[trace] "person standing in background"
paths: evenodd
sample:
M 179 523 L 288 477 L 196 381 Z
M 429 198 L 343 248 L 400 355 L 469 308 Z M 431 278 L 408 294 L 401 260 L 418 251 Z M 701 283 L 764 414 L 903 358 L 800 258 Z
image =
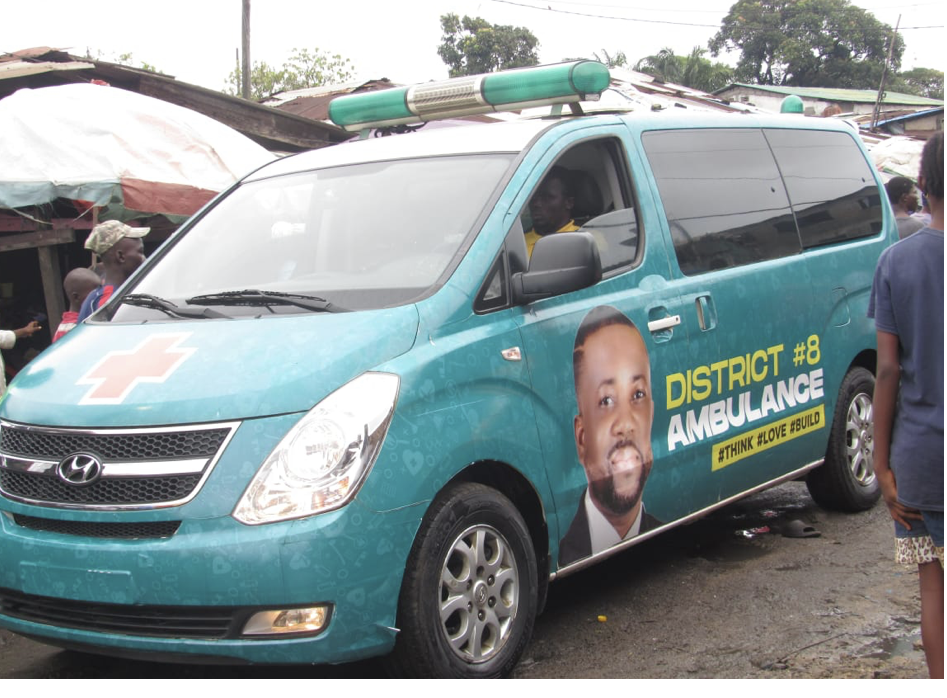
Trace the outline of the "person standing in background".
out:
M 929 205 L 926 196 L 922 194 L 921 199 L 921 206 L 920 210 L 911 215 L 921 221 L 925 227 L 930 226 L 932 218 Z
M 918 184 L 927 197 L 932 215 L 931 224 L 885 250 L 878 260 L 867 315 L 874 318 L 877 330 L 877 372 L 873 400 L 874 424 L 874 470 L 896 529 L 896 561 L 918 569 L 921 603 L 921 637 L 931 678 L 943 678 L 944 642 L 943 504 L 944 500 L 944 290 L 943 131 L 930 138 L 923 149 Z
M 90 293 L 101 285 L 101 279 L 95 272 L 86 268 L 77 268 L 70 271 L 66 276 L 63 283 L 64 290 L 69 302 L 69 309 L 63 313 L 62 319 L 52 340 L 55 342 L 76 326 L 82 304 Z
M 12 349 L 15 345 L 17 340 L 24 337 L 30 337 L 41 329 L 42 329 L 38 322 L 32 321 L 25 326 L 16 330 L 0 330 L 0 349 L 7 350 Z M 0 352 L 0 396 L 4 395 L 6 391 L 6 379 L 5 366 Z
M 919 199 L 913 182 L 905 177 L 896 176 L 887 182 L 885 187 L 894 212 L 900 239 L 905 238 L 924 227 L 924 223 L 911 215 L 919 208 Z
M 77 322 L 82 322 L 108 300 L 115 289 L 120 287 L 145 260 L 142 238 L 151 230 L 146 227 L 138 228 L 129 226 L 117 220 L 111 220 L 95 226 L 83 246 L 100 257 L 104 270 L 104 278 L 101 286 L 97 287 L 87 296 L 80 309 Z

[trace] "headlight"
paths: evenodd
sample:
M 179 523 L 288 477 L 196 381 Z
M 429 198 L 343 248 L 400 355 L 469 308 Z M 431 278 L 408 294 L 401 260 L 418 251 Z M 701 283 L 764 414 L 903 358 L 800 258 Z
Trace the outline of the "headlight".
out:
M 371 468 L 382 445 L 394 410 L 400 382 L 397 375 L 371 372 L 361 375 L 330 395 L 309 411 L 284 437 L 263 464 L 242 496 L 233 514 L 235 519 L 249 525 L 269 523 L 304 517 L 342 507 L 353 497 Z

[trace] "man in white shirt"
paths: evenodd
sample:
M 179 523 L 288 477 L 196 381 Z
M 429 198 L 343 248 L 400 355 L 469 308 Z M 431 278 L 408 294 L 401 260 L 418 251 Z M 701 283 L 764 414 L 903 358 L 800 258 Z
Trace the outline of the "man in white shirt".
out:
M 0 330 L 0 349 L 13 349 L 17 340 L 23 337 L 30 337 L 42 328 L 37 321 L 32 321 L 25 326 L 16 330 Z M 6 379 L 4 362 L 0 353 L 0 397 L 6 392 Z
M 631 320 L 612 306 L 599 306 L 588 313 L 578 329 L 573 354 L 575 385 L 578 413 L 574 419 L 574 432 L 578 458 L 585 471 L 588 485 L 570 528 L 560 542 L 559 564 L 563 566 L 599 552 L 659 526 L 660 522 L 645 512 L 641 496 L 652 465 L 651 430 L 654 412 L 648 351 L 640 332 Z

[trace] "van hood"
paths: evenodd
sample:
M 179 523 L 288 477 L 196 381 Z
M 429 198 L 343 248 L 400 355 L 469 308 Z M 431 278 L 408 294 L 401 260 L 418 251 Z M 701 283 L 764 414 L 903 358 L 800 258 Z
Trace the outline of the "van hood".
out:
M 408 351 L 414 344 L 420 322 L 415 305 L 380 310 L 348 313 L 126 325 L 81 324 L 22 369 L 0 403 L 0 417 L 20 423 L 69 427 L 148 426 L 244 419 L 310 410 L 321 399 L 356 376 Z

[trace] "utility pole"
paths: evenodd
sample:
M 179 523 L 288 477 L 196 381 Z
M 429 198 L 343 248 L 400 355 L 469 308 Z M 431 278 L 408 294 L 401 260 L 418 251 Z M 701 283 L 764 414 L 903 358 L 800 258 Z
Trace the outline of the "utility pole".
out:
M 245 99 L 250 99 L 250 76 L 251 72 L 250 49 L 250 0 L 242 0 L 242 45 L 241 96 Z
M 890 37 L 888 51 L 884 66 L 881 80 L 871 120 L 870 131 L 875 133 L 877 121 L 879 117 L 881 102 L 883 97 L 886 78 L 888 69 L 893 51 L 893 45 L 896 38 L 900 22 L 901 15 L 899 15 L 894 31 Z

